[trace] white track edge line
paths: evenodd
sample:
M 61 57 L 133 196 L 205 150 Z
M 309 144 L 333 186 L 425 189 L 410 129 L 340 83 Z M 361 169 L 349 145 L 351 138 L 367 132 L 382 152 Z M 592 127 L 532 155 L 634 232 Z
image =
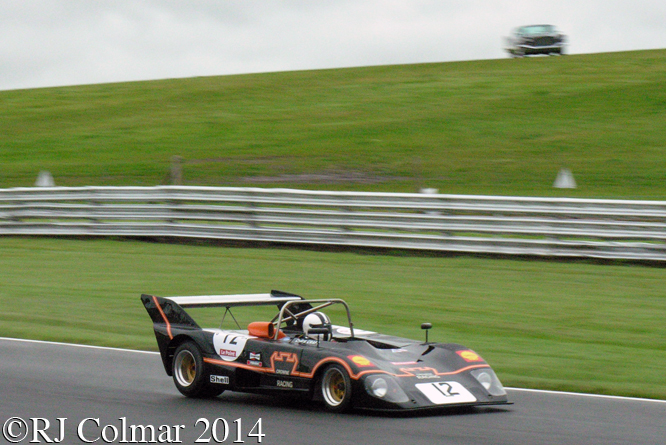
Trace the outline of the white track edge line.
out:
M 512 391 L 528 392 L 561 395 L 575 396 L 595 398 L 601 398 L 615 400 L 621 400 L 647 402 L 666 403 L 666 400 L 630 397 L 607 395 L 570 392 L 522 388 L 506 387 L 505 389 Z M 115 351 L 157 355 L 160 352 L 118 348 L 90 345 L 38 340 L 13 338 L 5 337 L 0 337 L 0 341 L 8 341 L 34 343 L 48 344 L 64 346 Z
M 65 346 L 94 349 L 106 350 L 124 352 L 130 352 L 146 354 L 159 354 L 159 352 L 152 351 L 136 350 L 120 348 L 91 345 L 77 344 L 60 342 L 39 340 L 27 339 L 12 338 L 6 337 L 0 337 L 0 341 L 12 341 L 16 342 L 37 343 Z
M 635 401 L 644 402 L 666 403 L 666 400 L 632 397 L 608 395 L 598 394 L 580 393 L 563 391 L 559 391 L 535 389 L 520 388 L 506 387 L 505 389 L 512 391 L 541 393 L 546 394 L 576 396 L 592 398 L 599 398 L 615 400 Z

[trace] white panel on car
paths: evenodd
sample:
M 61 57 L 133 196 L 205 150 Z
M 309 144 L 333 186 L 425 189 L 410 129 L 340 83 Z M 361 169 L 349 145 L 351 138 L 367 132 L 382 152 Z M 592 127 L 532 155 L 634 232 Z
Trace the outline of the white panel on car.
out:
M 232 331 L 220 331 L 214 333 L 213 342 L 216 352 L 224 361 L 233 361 L 239 358 L 244 349 L 247 340 L 252 337 Z
M 432 403 L 440 405 L 445 404 L 453 404 L 474 402 L 477 400 L 474 395 L 469 392 L 463 385 L 457 382 L 452 381 L 448 382 L 437 382 L 421 383 L 415 385 Z
M 333 325 L 332 328 L 336 333 L 342 336 L 350 336 L 351 334 L 351 329 L 348 327 Z M 357 335 L 369 335 L 376 334 L 376 332 L 363 330 L 359 329 L 354 329 L 354 334 Z

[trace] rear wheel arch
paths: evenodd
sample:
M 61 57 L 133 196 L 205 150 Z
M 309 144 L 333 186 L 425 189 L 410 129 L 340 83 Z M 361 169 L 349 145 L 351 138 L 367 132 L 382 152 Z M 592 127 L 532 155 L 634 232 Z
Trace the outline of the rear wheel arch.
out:
M 175 352 L 180 345 L 186 342 L 193 342 L 194 344 L 194 339 L 186 335 L 181 334 L 173 338 L 169 343 L 165 359 L 165 367 L 169 376 L 172 376 L 173 368 L 173 361 Z
M 186 337 L 175 349 L 172 360 L 172 378 L 177 389 L 184 395 L 188 397 L 200 398 L 207 397 L 215 397 L 223 392 L 224 388 L 212 383 L 207 379 L 209 374 L 206 370 L 202 352 L 199 346 L 193 341 Z

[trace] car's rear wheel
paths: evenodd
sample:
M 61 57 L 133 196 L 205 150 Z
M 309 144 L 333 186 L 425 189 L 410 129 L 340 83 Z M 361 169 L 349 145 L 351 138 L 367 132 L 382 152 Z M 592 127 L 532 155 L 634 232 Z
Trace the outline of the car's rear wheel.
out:
M 351 404 L 352 392 L 351 380 L 346 370 L 340 365 L 336 364 L 332 364 L 325 369 L 320 381 L 321 393 L 325 405 L 328 410 L 335 412 L 342 412 L 350 408 Z
M 175 385 L 180 392 L 185 396 L 198 398 L 205 397 L 214 397 L 222 393 L 224 389 L 217 386 L 214 386 L 205 380 L 203 357 L 200 350 L 196 344 L 192 342 L 187 342 L 180 345 L 176 350 L 174 355 L 172 372 Z

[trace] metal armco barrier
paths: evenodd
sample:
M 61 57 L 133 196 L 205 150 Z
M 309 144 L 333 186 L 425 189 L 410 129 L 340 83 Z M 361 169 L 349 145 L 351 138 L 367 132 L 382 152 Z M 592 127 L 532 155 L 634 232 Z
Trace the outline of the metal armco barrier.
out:
M 666 261 L 666 201 L 648 201 L 414 194 L 313 191 L 282 189 L 161 186 L 157 187 L 45 187 L 0 189 L 0 235 L 175 237 L 252 241 L 497 254 Z

